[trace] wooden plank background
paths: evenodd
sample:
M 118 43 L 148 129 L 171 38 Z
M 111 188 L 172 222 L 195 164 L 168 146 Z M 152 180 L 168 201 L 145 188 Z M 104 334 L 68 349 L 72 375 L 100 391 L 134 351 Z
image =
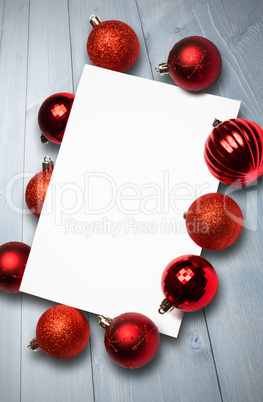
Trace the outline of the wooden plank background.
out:
M 59 147 L 54 144 L 43 145 L 40 141 L 40 133 L 37 123 L 37 114 L 42 101 L 51 94 L 62 91 L 75 93 L 83 66 L 90 63 L 86 50 L 86 41 L 91 28 L 88 21 L 91 14 L 99 15 L 102 20 L 115 19 L 128 23 L 137 33 L 140 43 L 140 54 L 136 64 L 126 73 L 173 84 L 171 78 L 155 74 L 154 67 L 166 60 L 171 47 L 181 38 L 191 35 L 205 36 L 217 45 L 223 57 L 223 69 L 220 80 L 206 92 L 242 100 L 240 116 L 254 121 L 263 127 L 262 105 L 263 97 L 262 65 L 263 13 L 263 0 L 217 0 L 164 0 L 0 0 L 0 143 L 1 161 L 0 190 L 1 244 L 10 241 L 22 241 L 31 245 L 38 219 L 28 213 L 24 203 L 24 191 L 29 179 L 40 170 L 43 157 L 48 154 L 55 161 Z M 262 242 L 263 181 L 261 177 L 255 184 L 241 190 L 222 185 L 218 189 L 234 198 L 242 209 L 245 219 L 245 228 L 240 238 L 231 248 L 219 252 L 203 251 L 202 255 L 212 263 L 218 272 L 220 287 L 215 301 L 203 311 L 185 315 L 178 339 L 161 336 L 161 347 L 156 359 L 149 365 L 139 370 L 127 370 L 116 365 L 108 358 L 103 345 L 103 331 L 98 327 L 95 315 L 87 314 L 91 327 L 91 339 L 85 351 L 75 358 L 67 361 L 59 361 L 40 353 L 32 353 L 26 346 L 35 333 L 36 323 L 41 314 L 53 304 L 48 301 L 25 295 L 10 295 L 0 291 L 0 391 L 0 402 L 53 402 L 57 401 L 106 402 L 240 401 L 263 401 L 263 343 L 262 339 L 263 319 L 262 311 L 263 291 Z M 164 107 L 164 100 L 156 98 L 156 108 Z

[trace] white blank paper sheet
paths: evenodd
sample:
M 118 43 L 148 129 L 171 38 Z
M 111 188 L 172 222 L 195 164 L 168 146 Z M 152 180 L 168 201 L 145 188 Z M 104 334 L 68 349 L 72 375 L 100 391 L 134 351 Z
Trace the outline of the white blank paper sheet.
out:
M 49 187 L 20 290 L 40 297 L 113 318 L 124 312 L 137 312 L 147 315 L 156 323 L 161 333 L 176 337 L 183 314 L 177 310 L 163 316 L 158 313 L 159 304 L 164 298 L 161 287 L 162 272 L 170 261 L 183 254 L 200 254 L 201 250 L 190 238 L 186 232 L 183 214 L 194 200 L 203 194 L 217 191 L 218 182 L 208 171 L 203 156 L 205 140 L 211 131 L 214 118 L 224 120 L 237 117 L 240 102 L 212 95 L 188 93 L 175 86 L 161 83 L 91 66 L 85 66 Z

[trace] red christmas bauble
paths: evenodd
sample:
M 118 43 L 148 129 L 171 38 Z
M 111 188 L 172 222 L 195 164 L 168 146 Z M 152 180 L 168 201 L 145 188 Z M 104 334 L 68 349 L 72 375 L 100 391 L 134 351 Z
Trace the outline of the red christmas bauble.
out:
M 218 278 L 216 272 L 211 264 L 202 257 L 194 255 L 185 255 L 177 258 L 170 262 L 163 272 L 162 279 L 162 289 L 165 296 L 169 303 L 176 308 L 186 312 L 193 312 L 204 308 L 211 302 L 216 294 L 218 287 Z
M 129 69 L 136 62 L 139 52 L 139 41 L 137 36 L 130 26 L 120 21 L 111 20 L 103 22 L 96 16 L 90 16 L 90 22 L 93 27 L 93 29 L 90 34 L 87 41 L 87 50 L 89 58 L 94 65 L 119 72 L 123 72 Z
M 169 54 L 167 63 L 163 63 L 155 70 L 163 74 L 169 73 L 173 81 L 180 87 L 188 91 L 200 91 L 206 89 L 215 83 L 221 73 L 222 63 L 221 56 L 218 49 L 212 42 L 205 38 L 197 36 L 191 36 L 181 40 L 174 45 Z
M 154 358 L 158 351 L 160 343 L 160 337 L 157 326 L 147 317 L 138 313 L 125 313 L 111 320 L 110 324 L 106 329 L 104 342 L 106 350 L 110 357 L 118 364 L 124 367 L 134 369 L 142 367 L 149 363 Z
M 243 228 L 243 215 L 237 203 L 231 198 L 223 194 L 215 193 L 210 193 L 200 197 L 192 203 L 186 215 L 186 227 L 189 235 L 196 244 L 201 247 L 210 250 L 222 250 L 232 245 L 237 240 L 241 233 Z
M 75 357 L 84 350 L 88 343 L 90 335 L 90 328 L 88 320 L 81 311 L 71 307 L 63 305 L 58 305 L 53 307 L 52 307 L 42 314 L 37 324 L 36 331 L 36 339 L 32 341 L 35 349 L 37 346 L 47 354 L 58 359 L 67 359 Z
M 54 143 L 61 144 L 68 120 L 71 110 L 72 106 L 75 96 L 69 93 L 57 93 L 47 98 L 42 104 L 39 110 L 38 117 L 38 122 L 40 129 L 43 134 L 44 138 L 42 137 L 42 142 L 49 142 L 44 139 L 46 139 Z
M 19 290 L 22 279 L 31 247 L 23 243 L 19 242 L 10 242 L 4 244 L 0 246 L 0 288 L 6 292 L 11 293 L 19 293 Z
M 35 175 L 29 182 L 26 188 L 25 197 L 26 203 L 28 207 L 32 214 L 39 218 L 42 209 L 46 194 L 50 181 L 52 175 L 53 167 L 53 163 L 50 158 L 46 157 L 43 164 L 43 170 Z
M 247 185 L 253 182 L 263 174 L 263 129 L 255 123 L 244 119 L 237 118 L 222 122 L 217 121 L 213 124 L 217 126 L 212 131 L 205 144 L 205 149 L 204 153 L 205 161 L 212 175 L 225 184 L 239 185 Z

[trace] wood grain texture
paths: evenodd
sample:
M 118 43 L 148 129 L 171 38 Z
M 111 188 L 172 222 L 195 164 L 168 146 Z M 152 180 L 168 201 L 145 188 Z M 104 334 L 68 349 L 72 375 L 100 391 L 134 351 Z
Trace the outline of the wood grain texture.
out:
M 42 162 L 45 155 L 49 155 L 55 161 L 59 147 L 54 144 L 43 145 L 40 140 L 40 132 L 37 121 L 38 110 L 43 101 L 52 94 L 60 92 L 72 92 L 72 77 L 69 26 L 68 5 L 66 0 L 52 1 L 33 0 L 30 5 L 28 64 L 27 97 L 26 112 L 25 172 L 26 176 L 25 185 L 34 174 L 42 169 Z M 85 401 L 93 401 L 91 365 L 89 347 L 80 356 L 68 361 L 57 361 L 42 353 L 37 354 L 27 349 L 28 342 L 35 337 L 35 331 L 37 322 L 42 313 L 53 305 L 53 303 L 23 294 L 22 303 L 22 341 L 21 400 L 26 402 L 45 401 L 53 402 L 60 400 L 69 402 L 82 399 L 80 395 L 87 395 Z M 38 221 L 31 213 L 24 215 L 23 230 L 25 242 L 31 245 L 36 226 Z
M 1 244 L 11 241 L 22 241 L 22 217 L 20 213 L 23 197 L 23 168 L 26 86 L 27 51 L 28 33 L 28 0 L 18 1 L 11 2 L 5 1 L 0 2 L 1 45 L 0 52 L 0 108 L 1 112 L 0 127 L 1 169 L 0 184 L 1 229 L 0 234 Z M 7 294 L 1 291 L 0 296 L 1 335 L 0 348 L 0 384 L 1 394 L 0 398 L 4 401 L 20 401 L 20 367 L 21 361 L 20 357 L 21 347 L 21 295 L 15 295 Z M 7 188 L 8 184 L 13 180 L 13 185 Z M 24 21 L 21 25 L 21 17 Z
M 161 335 L 161 345 L 157 356 L 150 364 L 140 370 L 125 370 L 113 363 L 106 353 L 103 342 L 104 338 L 103 330 L 98 327 L 94 314 L 90 319 L 92 331 L 92 353 L 95 401 L 105 401 L 149 402 L 154 401 L 169 402 L 178 401 L 182 402 L 189 401 L 211 401 L 215 402 L 222 401 L 217 383 L 216 374 L 211 355 L 211 350 L 202 311 L 192 315 L 185 315 L 178 340 Z
M 38 109 L 45 98 L 58 91 L 75 92 L 84 64 L 90 64 L 86 50 L 86 42 L 90 30 L 89 15 L 98 14 L 102 20 L 115 19 L 128 23 L 137 33 L 140 43 L 140 54 L 136 64 L 126 73 L 173 84 L 169 76 L 160 77 L 153 68 L 167 59 L 169 51 L 178 40 L 190 35 L 205 36 L 217 45 L 223 57 L 223 70 L 218 82 L 206 92 L 242 100 L 240 116 L 254 121 L 262 126 L 262 70 L 263 4 L 261 0 L 220 0 L 216 2 L 209 0 L 167 0 L 162 2 L 157 0 L 57 0 L 0 0 L 0 108 L 1 112 L 0 127 L 1 173 L 0 178 L 1 244 L 11 240 L 23 241 L 31 246 L 38 219 L 27 212 L 24 202 L 25 187 L 30 178 L 40 170 L 44 156 L 49 155 L 55 161 L 59 148 L 56 144 L 41 145 L 37 117 Z M 51 402 L 55 401 L 100 402 L 168 402 L 259 401 L 263 400 L 262 364 L 263 356 L 262 334 L 263 322 L 262 309 L 263 295 L 262 247 L 263 221 L 261 211 L 263 207 L 263 181 L 261 177 L 258 182 L 242 190 L 222 185 L 218 189 L 234 198 L 242 209 L 245 219 L 245 228 L 239 240 L 228 249 L 218 252 L 203 251 L 202 255 L 212 263 L 218 272 L 220 287 L 215 300 L 205 311 L 185 315 L 177 340 L 162 335 L 160 351 L 152 363 L 140 370 L 125 370 L 113 363 L 105 352 L 103 341 L 104 333 L 97 323 L 95 315 L 88 314 L 91 327 L 90 343 L 82 354 L 68 361 L 57 361 L 40 352 L 34 353 L 25 348 L 34 336 L 36 324 L 41 314 L 54 303 L 27 295 L 10 295 L 0 292 L 1 325 L 0 330 L 0 372 L 1 402 Z M 165 100 L 156 99 L 156 108 L 165 106 Z M 15 177 L 11 192 L 5 187 Z M 93 128 L 91 135 L 97 135 Z
M 238 190 L 232 187 L 220 186 L 220 191 L 229 195 L 237 201 L 245 216 L 245 229 L 237 243 L 228 249 L 217 253 L 205 251 L 201 254 L 212 263 L 218 272 L 220 285 L 218 294 L 215 300 L 205 311 L 209 333 L 211 341 L 223 399 L 227 401 L 259 401 L 263 399 L 262 376 L 262 363 L 263 353 L 261 335 L 263 320 L 261 311 L 263 282 L 261 236 L 262 238 L 262 223 L 259 211 L 262 209 L 262 179 L 247 189 Z M 150 7 L 150 1 L 137 2 L 141 13 L 146 38 L 151 38 L 147 44 L 150 58 L 155 65 L 160 63 L 155 61 L 158 54 L 151 44 L 156 25 L 155 41 L 162 35 L 170 39 L 165 48 L 166 54 L 160 61 L 165 61 L 173 44 L 183 37 L 198 34 L 212 40 L 219 47 L 223 60 L 223 70 L 218 82 L 208 92 L 242 100 L 240 116 L 254 121 L 262 125 L 261 99 L 262 95 L 262 83 L 259 72 L 262 65 L 261 45 L 263 30 L 262 20 L 263 10 L 262 2 L 247 3 L 219 1 L 220 2 L 192 1 L 177 6 L 171 2 L 169 11 L 164 3 Z M 153 23 L 159 17 L 162 24 Z M 170 77 L 165 77 L 169 83 Z

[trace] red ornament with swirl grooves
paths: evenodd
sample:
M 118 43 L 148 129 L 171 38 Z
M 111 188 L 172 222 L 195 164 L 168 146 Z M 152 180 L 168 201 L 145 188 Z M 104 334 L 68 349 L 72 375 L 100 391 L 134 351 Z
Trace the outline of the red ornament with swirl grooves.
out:
M 171 261 L 165 269 L 162 276 L 162 289 L 166 299 L 164 299 L 159 308 L 159 313 L 163 314 L 171 310 L 175 307 L 186 312 L 193 312 L 204 308 L 212 301 L 216 294 L 218 287 L 218 278 L 215 270 L 209 262 L 200 256 L 192 255 L 183 255 Z
M 93 29 L 90 34 L 87 41 L 87 49 L 88 55 L 92 63 L 96 66 L 112 70 L 119 72 L 123 72 L 131 68 L 138 58 L 140 47 L 138 37 L 131 27 L 123 22 L 114 20 L 103 21 L 98 17 L 94 15 L 90 15 L 90 24 L 92 25 Z
M 176 84 L 183 89 L 190 91 L 199 91 L 207 89 L 216 82 L 221 72 L 222 66 L 222 59 L 219 51 L 213 42 L 205 38 L 197 36 L 191 36 L 181 40 L 174 45 L 169 54 L 167 63 L 161 63 L 155 70 L 162 75 L 169 74 L 174 82 Z
M 113 319 L 99 315 L 98 320 L 100 326 L 106 330 L 104 342 L 106 350 L 110 357 L 119 365 L 127 368 L 134 369 L 142 367 L 149 363 L 154 358 L 158 351 L 160 343 L 160 336 L 157 328 L 153 321 L 144 315 L 137 313 L 124 313 Z
M 204 157 L 209 170 L 217 179 L 224 183 L 239 186 L 247 185 L 253 182 L 263 174 L 263 129 L 255 123 L 248 120 L 238 118 L 222 122 L 215 120 L 214 127 L 205 144 Z

